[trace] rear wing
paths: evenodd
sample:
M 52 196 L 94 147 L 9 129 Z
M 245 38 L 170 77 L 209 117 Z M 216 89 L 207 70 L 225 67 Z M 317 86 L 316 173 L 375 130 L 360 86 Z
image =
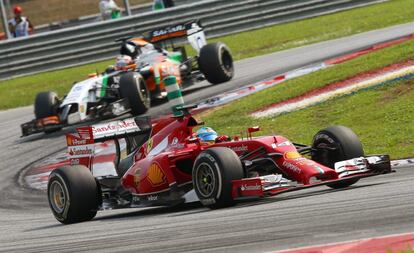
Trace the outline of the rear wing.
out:
M 172 25 L 157 28 L 151 31 L 145 36 L 148 41 L 155 44 L 164 42 L 169 41 L 172 45 L 177 44 L 183 44 L 184 41 L 183 38 L 187 37 L 187 40 L 198 53 L 202 47 L 207 44 L 203 28 L 199 20 L 193 20 L 191 21 L 183 22 Z
M 130 137 L 141 135 L 146 135 L 151 132 L 152 126 L 150 117 L 137 117 L 123 120 L 119 120 L 105 123 L 101 123 L 94 125 L 81 127 L 77 128 L 77 133 L 70 133 L 66 134 L 67 147 L 70 158 L 71 165 L 76 165 L 81 164 L 87 166 L 88 168 L 92 168 L 93 159 L 95 154 L 95 143 L 103 142 L 109 140 L 114 140 L 119 144 L 117 140 L 123 138 L 127 139 Z
M 151 130 L 152 127 L 150 117 L 137 117 L 123 120 L 119 120 L 105 123 L 101 123 L 94 125 L 82 127 L 77 128 L 77 133 L 70 133 L 66 135 L 67 141 L 68 146 L 75 146 L 79 144 L 92 144 L 98 142 L 102 142 L 107 140 L 123 138 L 130 136 L 146 133 Z

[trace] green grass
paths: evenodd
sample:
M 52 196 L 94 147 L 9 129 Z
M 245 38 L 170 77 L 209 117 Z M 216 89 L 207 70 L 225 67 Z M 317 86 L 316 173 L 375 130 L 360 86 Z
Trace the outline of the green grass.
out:
M 414 21 L 414 12 L 412 0 L 391 0 L 384 3 L 333 14 L 270 27 L 250 32 L 241 33 L 236 35 L 232 35 L 212 40 L 213 41 L 221 41 L 227 44 L 231 49 L 236 59 L 241 59 L 306 45 L 318 42 L 337 38 L 390 26 Z
M 68 92 L 74 82 L 83 80 L 88 78 L 88 74 L 94 73 L 98 70 L 104 70 L 109 64 L 113 64 L 113 60 L 73 68 L 69 68 L 64 70 L 45 73 L 0 82 L 0 110 L 24 106 L 32 104 L 37 93 L 44 91 L 56 91 L 61 97 Z
M 401 251 L 399 252 L 402 253 L 414 253 L 414 249 L 412 247 L 408 247 L 408 249 Z
M 386 251 L 389 253 L 397 253 L 395 252 L 401 253 L 414 253 L 414 249 L 412 247 L 408 246 L 407 249 L 399 251 L 393 252 L 395 251 L 389 250 Z
M 260 125 L 263 130 L 260 134 L 270 134 L 277 133 L 288 137 L 297 142 L 309 144 L 314 134 L 319 130 L 331 125 L 339 124 L 350 127 L 359 135 L 367 153 L 389 153 L 393 158 L 410 157 L 414 156 L 414 139 L 406 137 L 414 134 L 414 80 L 405 81 L 382 87 L 360 92 L 355 95 L 338 98 L 309 108 L 275 117 L 256 119 L 249 116 L 250 113 L 267 105 L 300 95 L 308 91 L 352 76 L 357 73 L 361 73 L 407 59 L 414 59 L 414 42 L 410 41 L 394 47 L 388 48 L 318 72 L 282 83 L 269 89 L 244 98 L 202 115 L 201 119 L 220 133 L 232 135 L 238 135 L 249 126 Z
M 278 25 L 253 31 L 233 35 L 215 39 L 210 41 L 223 41 L 230 47 L 236 60 L 309 44 L 317 42 L 341 37 L 353 34 L 403 23 L 414 21 L 414 8 L 412 8 L 412 0 L 392 0 L 385 3 L 379 4 L 338 13 L 290 23 Z M 93 72 L 97 69 L 103 71 L 107 65 L 112 63 L 112 60 L 84 66 L 19 78 L 7 81 L 0 82 L 0 110 L 28 105 L 33 103 L 35 95 L 40 91 L 53 90 L 58 92 L 61 96 L 69 90 L 74 81 L 85 79 L 88 73 Z

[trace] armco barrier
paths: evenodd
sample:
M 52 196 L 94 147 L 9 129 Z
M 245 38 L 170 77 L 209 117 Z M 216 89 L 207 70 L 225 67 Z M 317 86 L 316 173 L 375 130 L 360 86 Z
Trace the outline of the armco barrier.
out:
M 113 42 L 120 37 L 138 35 L 159 26 L 168 25 L 180 21 L 198 18 L 202 23 L 209 38 L 268 26 L 280 23 L 307 18 L 380 2 L 385 0 L 205 0 L 160 11 L 145 13 L 141 15 L 136 15 L 117 20 L 112 20 L 63 29 L 43 34 L 39 34 L 26 38 L 11 40 L 0 43 L 0 79 L 7 79 L 42 72 L 70 67 L 112 58 L 118 53 L 119 44 Z
M 101 21 L 101 17 L 100 14 L 92 14 L 94 15 L 83 16 L 76 19 L 65 20 L 58 22 L 53 22 L 49 24 L 45 24 L 41 25 L 35 27 L 36 33 L 48 32 L 51 31 L 70 27 L 88 24 Z M 132 15 L 140 15 L 152 11 L 152 3 L 148 3 L 144 4 L 135 6 L 131 6 L 131 11 Z M 175 0 L 175 5 L 178 6 L 193 3 L 198 0 Z M 125 12 L 123 16 L 126 16 Z

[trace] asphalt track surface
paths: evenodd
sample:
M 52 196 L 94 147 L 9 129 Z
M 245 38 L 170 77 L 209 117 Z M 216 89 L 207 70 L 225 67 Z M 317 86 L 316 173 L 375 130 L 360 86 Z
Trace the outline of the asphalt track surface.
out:
M 86 251 L 119 252 L 131 251 L 136 252 L 262 252 L 400 233 L 410 232 L 414 231 L 414 167 L 399 168 L 396 173 L 364 179 L 352 187 L 345 190 L 334 190 L 324 187 L 289 193 L 258 201 L 241 203 L 235 207 L 211 211 L 196 204 L 177 208 L 128 209 L 100 212 L 93 221 L 74 225 L 63 226 L 54 219 L 48 207 L 45 193 L 24 188 L 19 183 L 19 172 L 28 164 L 64 148 L 65 142 L 62 133 L 47 135 L 40 134 L 20 139 L 20 124 L 32 118 L 33 107 L 27 107 L 0 112 L 0 252 L 69 252 Z M 237 75 L 232 82 L 214 87 L 204 83 L 185 91 L 185 100 L 190 103 L 309 64 L 318 62 L 374 44 L 414 33 L 414 23 L 403 25 L 303 47 L 241 61 L 236 64 Z M 168 105 L 163 104 L 150 110 L 150 115 L 167 111 Z M 72 127 L 64 131 L 73 131 Z

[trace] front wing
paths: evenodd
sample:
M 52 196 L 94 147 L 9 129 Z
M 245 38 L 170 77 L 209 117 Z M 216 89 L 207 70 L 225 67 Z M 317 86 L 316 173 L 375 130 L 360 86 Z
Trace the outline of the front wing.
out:
M 32 134 L 43 132 L 52 132 L 60 129 L 65 125 L 61 124 L 61 123 L 58 116 L 52 116 L 42 119 L 35 119 L 31 121 L 21 124 L 22 137 L 31 135 Z
M 332 183 L 344 182 L 356 179 L 374 176 L 392 172 L 390 160 L 388 155 L 380 155 L 378 156 L 371 156 L 352 159 L 338 163 L 335 170 L 338 174 L 338 178 L 330 180 L 311 180 L 311 183 L 306 185 L 297 183 L 284 178 L 280 175 L 270 175 L 252 178 L 247 178 L 239 180 L 232 180 L 232 196 L 234 200 L 258 197 L 263 197 L 270 196 L 282 193 L 331 184 Z
M 105 107 L 101 108 L 98 107 L 99 111 L 95 112 L 95 115 L 88 114 L 86 119 L 81 120 L 78 113 L 59 115 L 61 116 L 52 116 L 40 119 L 34 119 L 28 122 L 21 124 L 22 137 L 28 136 L 34 134 L 44 132 L 50 132 L 57 131 L 61 129 L 66 126 L 101 118 L 103 119 L 113 117 L 117 117 L 130 112 L 130 108 L 129 103 L 127 99 L 120 99 L 116 101 L 109 104 Z M 71 115 L 77 115 L 74 117 L 71 121 Z M 65 119 L 66 123 L 62 122 L 61 118 Z M 70 110 L 68 108 L 67 112 Z

